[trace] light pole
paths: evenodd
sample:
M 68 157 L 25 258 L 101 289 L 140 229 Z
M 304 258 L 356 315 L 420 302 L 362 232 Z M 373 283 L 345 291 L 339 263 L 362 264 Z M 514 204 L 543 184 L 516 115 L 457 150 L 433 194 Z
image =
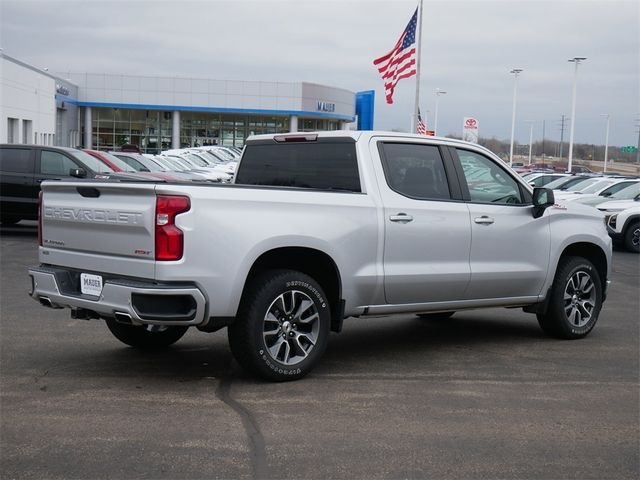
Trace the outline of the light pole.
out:
M 572 110 L 570 120 L 570 134 L 569 145 L 568 162 L 568 166 L 567 170 L 570 174 L 572 171 L 572 160 L 573 152 L 574 132 L 575 118 L 576 98 L 577 76 L 578 70 L 578 66 L 582 61 L 586 60 L 586 57 L 575 57 L 567 61 L 573 62 L 575 67 L 574 72 L 573 88 L 572 99 Z
M 528 123 L 530 126 L 529 150 L 528 161 L 528 165 L 531 165 L 532 161 L 532 148 L 533 132 L 533 128 L 535 121 L 531 120 L 529 120 L 524 123 Z
M 608 149 L 609 128 L 610 124 L 610 114 L 602 114 L 600 115 L 606 118 L 606 124 L 605 143 L 604 164 L 603 172 L 607 172 Z
M 514 137 L 515 129 L 516 106 L 517 96 L 517 82 L 519 74 L 523 71 L 523 69 L 515 68 L 509 72 L 514 75 L 514 82 L 513 99 L 512 114 L 511 137 L 510 146 L 509 165 L 511 166 L 513 162 Z
M 438 123 L 438 112 L 439 100 L 439 96 L 442 95 L 446 94 L 448 92 L 438 89 L 440 88 L 436 88 L 435 94 L 436 96 L 436 100 L 434 118 L 434 135 L 436 136 L 438 135 L 437 131 Z

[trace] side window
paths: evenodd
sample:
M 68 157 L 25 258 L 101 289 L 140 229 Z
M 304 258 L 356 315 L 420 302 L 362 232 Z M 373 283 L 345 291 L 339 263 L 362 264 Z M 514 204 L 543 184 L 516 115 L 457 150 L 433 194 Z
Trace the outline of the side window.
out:
M 414 199 L 424 199 L 447 200 L 451 197 L 443 162 L 439 148 L 432 145 L 401 143 L 382 143 L 383 165 L 386 179 L 390 188 L 400 194 Z
M 470 194 L 470 201 L 478 203 L 509 204 L 523 204 L 522 194 L 517 182 L 512 178 L 492 160 L 480 154 L 470 151 L 460 149 L 456 149 L 459 157 Z
M 47 174 L 65 176 L 69 176 L 69 170 L 79 168 L 71 159 L 60 153 L 51 151 L 44 150 L 41 152 L 40 173 L 43 174 Z
M 0 151 L 0 171 L 8 173 L 34 174 L 34 165 L 32 151 L 28 149 L 10 148 L 2 148 Z

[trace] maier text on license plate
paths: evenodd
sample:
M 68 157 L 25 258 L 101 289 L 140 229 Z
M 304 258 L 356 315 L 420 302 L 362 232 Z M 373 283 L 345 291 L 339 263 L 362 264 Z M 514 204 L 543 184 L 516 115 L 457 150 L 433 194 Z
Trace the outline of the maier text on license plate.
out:
M 103 283 L 102 276 L 84 273 L 82 273 L 80 277 L 81 283 L 81 293 L 89 295 L 98 296 L 102 293 Z

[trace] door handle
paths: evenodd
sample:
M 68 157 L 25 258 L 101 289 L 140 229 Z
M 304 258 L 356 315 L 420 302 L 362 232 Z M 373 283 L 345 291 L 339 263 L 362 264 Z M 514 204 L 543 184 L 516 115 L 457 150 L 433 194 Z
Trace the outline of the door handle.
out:
M 488 216 L 483 215 L 483 216 L 475 218 L 474 221 L 477 224 L 481 224 L 488 225 L 493 224 L 495 220 L 492 218 Z
M 413 217 L 404 213 L 397 213 L 399 214 L 389 216 L 389 220 L 393 222 L 403 223 L 407 223 L 413 221 Z

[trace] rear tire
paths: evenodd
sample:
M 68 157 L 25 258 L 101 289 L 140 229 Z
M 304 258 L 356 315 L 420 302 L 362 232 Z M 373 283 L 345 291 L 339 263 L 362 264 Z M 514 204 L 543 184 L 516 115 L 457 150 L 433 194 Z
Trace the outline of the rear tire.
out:
M 636 253 L 640 253 L 640 222 L 636 221 L 628 226 L 625 231 L 624 240 L 625 247 L 630 251 Z
M 429 320 L 439 321 L 446 320 L 453 316 L 455 314 L 455 310 L 450 312 L 429 313 L 425 313 L 417 314 L 418 317 L 422 319 Z
M 273 381 L 283 381 L 294 380 L 304 377 L 316 366 L 325 350 L 329 336 L 331 315 L 329 303 L 321 287 L 313 278 L 300 272 L 291 270 L 270 270 L 254 278 L 246 288 L 235 322 L 228 327 L 228 337 L 231 350 L 237 362 L 246 370 L 262 378 Z
M 598 272 L 590 261 L 581 257 L 565 257 L 560 261 L 550 293 L 548 308 L 546 313 L 537 315 L 540 326 L 547 335 L 562 339 L 578 339 L 586 336 L 595 327 L 602 305 L 602 284 Z
M 177 326 L 168 326 L 148 325 L 136 326 L 119 323 L 112 319 L 105 319 L 107 326 L 113 335 L 119 340 L 127 345 L 135 348 L 151 350 L 165 348 L 176 342 L 183 337 L 189 327 Z

